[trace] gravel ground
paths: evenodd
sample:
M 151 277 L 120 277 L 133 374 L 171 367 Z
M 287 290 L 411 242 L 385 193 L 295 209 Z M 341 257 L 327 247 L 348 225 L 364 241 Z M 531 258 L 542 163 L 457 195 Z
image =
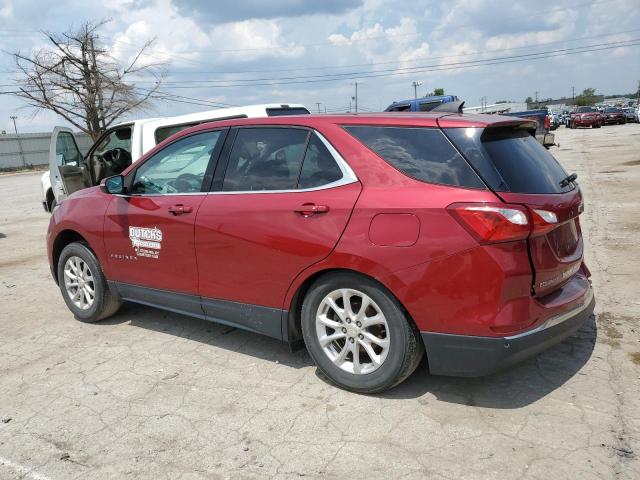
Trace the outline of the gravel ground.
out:
M 640 124 L 630 124 L 593 130 L 569 130 L 562 127 L 555 134 L 561 146 L 551 150 L 569 171 L 576 171 L 587 202 L 582 224 L 597 300 L 596 314 L 574 338 L 511 370 L 482 379 L 460 379 L 428 376 L 424 365 L 403 385 L 382 395 L 364 396 L 341 391 L 322 381 L 304 350 L 291 354 L 286 345 L 253 334 L 141 306 L 127 305 L 117 316 L 101 324 L 87 325 L 73 320 L 49 274 L 44 241 L 48 216 L 40 207 L 38 173 L 0 175 L 0 478 L 37 480 L 127 478 L 173 479 L 222 478 L 385 478 L 614 479 L 640 479 L 640 281 Z

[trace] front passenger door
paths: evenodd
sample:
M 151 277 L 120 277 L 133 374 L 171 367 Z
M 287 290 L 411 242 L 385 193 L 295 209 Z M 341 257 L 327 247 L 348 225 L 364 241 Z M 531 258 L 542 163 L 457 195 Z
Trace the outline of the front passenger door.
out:
M 199 133 L 182 138 L 170 144 L 144 161 L 125 178 L 126 191 L 124 195 L 115 195 L 108 208 L 104 228 L 104 239 L 110 267 L 110 279 L 118 283 L 118 289 L 123 297 L 193 314 L 202 313 L 198 300 L 183 295 L 197 295 L 198 279 L 194 243 L 194 224 L 197 212 L 209 189 L 213 169 L 227 130 L 217 130 Z

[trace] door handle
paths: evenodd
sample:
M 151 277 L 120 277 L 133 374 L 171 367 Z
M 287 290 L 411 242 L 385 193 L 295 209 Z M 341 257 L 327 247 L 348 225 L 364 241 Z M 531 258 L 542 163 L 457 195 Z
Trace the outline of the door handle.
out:
M 168 211 L 174 215 L 181 215 L 185 213 L 189 213 L 193 211 L 193 209 L 191 206 L 187 206 L 180 204 L 176 205 L 173 205 L 168 208 Z
M 305 203 L 299 207 L 294 210 L 297 214 L 298 213 L 304 217 L 309 217 L 313 215 L 318 214 L 326 213 L 331 209 L 325 205 L 318 205 L 311 203 Z

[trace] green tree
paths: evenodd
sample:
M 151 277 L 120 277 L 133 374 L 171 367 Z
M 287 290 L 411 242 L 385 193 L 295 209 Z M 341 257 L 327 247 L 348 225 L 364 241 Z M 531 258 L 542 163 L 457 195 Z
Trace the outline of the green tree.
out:
M 596 100 L 596 92 L 595 88 L 585 88 L 582 93 L 576 96 L 575 100 L 575 104 L 581 106 L 592 105 Z
M 525 103 L 529 104 L 534 102 L 533 101 L 533 100 L 531 96 L 529 96 L 525 99 Z
M 433 94 L 437 96 L 440 96 L 445 94 L 444 88 L 435 88 Z

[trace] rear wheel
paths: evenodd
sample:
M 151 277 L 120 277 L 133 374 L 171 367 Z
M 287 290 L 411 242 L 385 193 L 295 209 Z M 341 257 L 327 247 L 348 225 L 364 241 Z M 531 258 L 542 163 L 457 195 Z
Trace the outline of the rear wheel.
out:
M 106 318 L 116 313 L 121 304 L 119 297 L 110 290 L 103 273 L 94 254 L 84 243 L 75 242 L 66 246 L 61 253 L 58 262 L 58 282 L 64 301 L 77 319 L 86 322 L 92 323 Z
M 303 301 L 302 312 L 302 330 L 307 349 L 320 370 L 334 383 L 345 389 L 361 393 L 375 393 L 391 388 L 406 379 L 417 367 L 424 353 L 423 345 L 414 326 L 409 322 L 395 298 L 374 281 L 352 273 L 341 273 L 323 276 L 313 284 Z

